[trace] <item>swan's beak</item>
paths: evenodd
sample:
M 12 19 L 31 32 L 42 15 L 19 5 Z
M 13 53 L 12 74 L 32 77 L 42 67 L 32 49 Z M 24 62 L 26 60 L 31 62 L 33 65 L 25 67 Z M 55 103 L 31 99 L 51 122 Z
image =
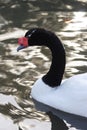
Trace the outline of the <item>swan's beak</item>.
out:
M 25 46 L 21 45 L 17 48 L 17 52 L 18 51 L 25 48 Z
M 27 47 L 28 47 L 28 38 L 24 37 L 22 37 L 18 39 L 19 48 L 18 46 L 17 50 L 18 51 Z

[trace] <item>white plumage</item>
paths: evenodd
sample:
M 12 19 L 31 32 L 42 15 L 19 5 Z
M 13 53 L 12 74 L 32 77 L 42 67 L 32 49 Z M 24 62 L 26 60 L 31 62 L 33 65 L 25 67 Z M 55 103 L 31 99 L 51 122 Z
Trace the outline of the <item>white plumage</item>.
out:
M 62 82 L 60 86 L 53 88 L 50 87 L 43 82 L 42 79 L 37 80 L 32 89 L 31 94 L 34 99 L 45 104 L 57 109 L 70 113 L 78 115 L 85 117 L 87 117 L 87 73 L 82 74 L 76 75 L 68 79 L 67 79 L 63 82 Z

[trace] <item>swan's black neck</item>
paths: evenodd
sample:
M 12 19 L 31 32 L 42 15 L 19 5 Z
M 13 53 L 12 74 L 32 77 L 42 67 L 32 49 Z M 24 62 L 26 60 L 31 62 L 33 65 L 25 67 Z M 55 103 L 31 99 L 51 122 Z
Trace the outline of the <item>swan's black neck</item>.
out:
M 54 40 L 51 44 L 50 42 L 48 46 L 49 47 L 52 53 L 52 63 L 48 72 L 43 78 L 43 81 L 47 84 L 52 87 L 59 86 L 61 82 L 65 68 L 65 51 L 61 42 L 56 36 L 54 36 Z
M 33 35 L 29 38 L 29 45 L 34 46 L 34 45 L 43 46 L 43 45 L 48 47 L 51 50 L 52 54 L 52 63 L 49 70 L 47 74 L 42 77 L 44 78 L 42 78 L 45 83 L 52 87 L 55 87 L 60 85 L 63 75 L 65 67 L 65 51 L 63 46 L 61 42 L 55 34 L 49 31 L 47 31 L 42 29 L 40 30 L 35 30 L 37 31 L 33 33 L 35 34 L 31 34 Z M 28 36 L 28 34 L 27 32 L 25 36 Z

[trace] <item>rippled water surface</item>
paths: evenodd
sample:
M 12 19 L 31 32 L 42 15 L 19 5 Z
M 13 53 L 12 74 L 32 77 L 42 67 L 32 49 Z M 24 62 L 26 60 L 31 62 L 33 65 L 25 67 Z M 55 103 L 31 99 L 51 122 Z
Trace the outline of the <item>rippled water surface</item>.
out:
M 76 2 L 74 1 L 70 3 L 69 1 L 65 2 L 61 1 L 59 2 L 56 0 L 53 1 L 49 0 L 44 0 L 44 2 L 38 0 L 26 1 L 26 0 L 11 2 L 11 0 L 1 0 L 0 5 L 0 111 L 1 115 L 0 116 L 2 121 L 2 117 L 3 118 L 2 114 L 6 115 L 12 118 L 13 121 L 17 123 L 21 121 L 23 118 L 36 119 L 44 120 L 48 120 L 48 118 L 45 114 L 40 112 L 35 109 L 34 104 L 30 96 L 30 92 L 33 84 L 36 80 L 44 74 L 46 73 L 49 68 L 51 61 L 51 54 L 48 48 L 42 47 L 31 47 L 19 52 L 16 51 L 17 45 L 17 41 L 18 37 L 23 36 L 27 30 L 31 28 L 32 27 L 43 27 L 52 31 L 56 33 L 56 35 L 60 37 L 64 45 L 66 52 L 66 56 L 67 62 L 65 71 L 64 75 L 64 79 L 69 77 L 73 75 L 83 73 L 87 71 L 87 17 L 86 6 L 87 4 L 85 0 L 83 1 L 80 0 Z

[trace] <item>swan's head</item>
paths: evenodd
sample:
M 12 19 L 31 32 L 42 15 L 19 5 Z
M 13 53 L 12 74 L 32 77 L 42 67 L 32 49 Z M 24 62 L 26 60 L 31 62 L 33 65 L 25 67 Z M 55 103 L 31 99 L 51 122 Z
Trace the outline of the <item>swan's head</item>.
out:
M 46 29 L 36 28 L 32 28 L 34 29 L 30 29 L 30 30 L 26 32 L 25 36 L 18 39 L 19 48 L 18 46 L 17 51 L 18 51 L 25 48 L 29 46 L 39 45 L 40 46 L 47 44 L 50 37 L 49 35 L 50 35 L 49 31 L 45 30 Z
M 31 30 L 27 31 L 24 37 L 18 39 L 18 44 L 20 45 L 17 50 L 18 51 L 29 46 L 45 46 L 49 48 L 51 50 L 52 54 L 52 63 L 50 68 L 47 74 L 43 77 L 43 81 L 50 86 L 54 87 L 60 85 L 64 71 L 65 67 L 65 51 L 63 46 L 59 38 L 52 32 L 44 29 L 38 28 L 32 28 L 34 29 L 29 29 Z

